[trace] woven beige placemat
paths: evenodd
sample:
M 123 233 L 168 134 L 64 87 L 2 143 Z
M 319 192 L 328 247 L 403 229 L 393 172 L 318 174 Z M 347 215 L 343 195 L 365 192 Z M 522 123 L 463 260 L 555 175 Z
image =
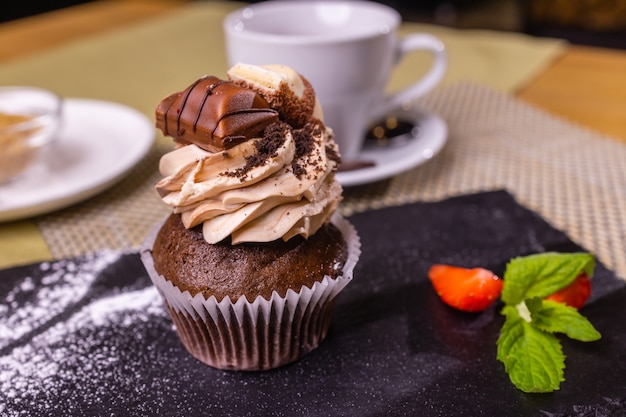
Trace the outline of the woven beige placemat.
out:
M 508 96 L 474 84 L 462 83 L 440 90 L 424 99 L 421 104 L 440 114 L 447 122 L 449 129 L 449 142 L 440 154 L 428 163 L 385 182 L 363 188 L 354 193 L 348 190 L 344 208 L 345 212 L 361 211 L 369 208 L 403 204 L 420 200 L 429 201 L 464 193 L 503 188 L 513 194 L 519 202 L 536 211 L 554 226 L 568 234 L 572 239 L 598 255 L 601 261 L 618 273 L 623 279 L 626 275 L 626 147 L 620 142 L 553 116 Z
M 536 211 L 556 227 L 567 233 L 572 239 L 598 255 L 599 259 L 626 278 L 626 146 L 616 141 L 552 116 L 506 95 L 476 84 L 459 83 L 435 91 L 419 103 L 442 116 L 449 128 L 449 139 L 442 152 L 427 163 L 391 179 L 346 190 L 341 209 L 344 214 L 419 201 L 432 201 L 459 194 L 502 188 L 512 193 L 519 202 Z M 40 218 L 38 224 L 55 258 L 67 257 L 102 248 L 132 248 L 138 246 L 151 226 L 170 212 L 159 200 L 153 187 L 159 176 L 157 170 L 158 157 L 169 149 L 162 146 L 157 148 L 119 185 L 84 203 L 66 210 Z

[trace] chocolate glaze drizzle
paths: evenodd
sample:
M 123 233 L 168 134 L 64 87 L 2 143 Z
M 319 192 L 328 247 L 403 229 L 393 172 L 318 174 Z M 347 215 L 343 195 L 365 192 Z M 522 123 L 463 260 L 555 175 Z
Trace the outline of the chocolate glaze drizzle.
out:
M 176 131 L 178 135 L 183 135 L 185 131 L 181 131 L 181 126 L 182 115 L 187 105 L 187 102 L 192 92 L 195 88 L 197 86 L 204 80 L 204 77 L 195 82 L 184 92 L 182 100 L 180 107 L 177 112 L 177 127 Z M 197 116 L 196 121 L 198 117 L 199 119 L 201 109 L 200 109 Z M 166 121 L 168 115 L 166 113 Z M 193 129 L 195 132 L 195 124 Z
M 221 84 L 225 83 L 228 81 L 220 80 L 216 82 L 211 84 L 207 89 L 203 98 L 200 106 L 197 112 L 197 114 L 193 124 L 193 132 L 195 133 L 197 130 L 197 126 L 204 107 L 209 97 L 213 92 L 214 89 Z M 219 123 L 219 119 L 216 125 L 216 127 Z M 215 131 L 214 128 L 213 135 Z M 180 115 L 179 118 L 180 120 Z

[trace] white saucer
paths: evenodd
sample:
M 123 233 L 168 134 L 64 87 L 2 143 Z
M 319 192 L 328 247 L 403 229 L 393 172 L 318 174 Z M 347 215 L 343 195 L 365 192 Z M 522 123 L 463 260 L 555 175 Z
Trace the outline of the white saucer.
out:
M 48 149 L 43 149 L 38 161 L 12 182 L 0 186 L 0 221 L 15 220 L 49 212 L 84 200 L 108 188 L 120 179 L 146 155 L 153 143 L 155 136 L 155 130 L 148 118 L 136 110 L 116 103 L 84 99 L 64 99 L 64 105 L 62 126 L 58 136 Z
M 414 123 L 416 127 L 401 144 L 394 144 L 384 147 L 374 144 L 365 146 L 358 157 L 358 161 L 371 162 L 375 165 L 353 170 L 337 172 L 337 177 L 342 186 L 355 186 L 385 179 L 403 172 L 424 163 L 440 152 L 447 140 L 448 129 L 442 118 L 418 106 L 406 111 L 400 111 L 395 113 L 398 118 Z

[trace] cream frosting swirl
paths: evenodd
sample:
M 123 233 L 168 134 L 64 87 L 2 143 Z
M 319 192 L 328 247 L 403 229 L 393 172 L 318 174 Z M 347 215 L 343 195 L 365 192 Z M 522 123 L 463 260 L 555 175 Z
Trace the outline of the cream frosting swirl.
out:
M 342 187 L 334 177 L 340 160 L 332 130 L 324 125 L 320 106 L 308 81 L 290 68 L 282 66 L 268 66 L 262 67 L 238 64 L 229 70 L 230 81 L 255 92 L 269 103 L 270 108 L 278 111 L 280 120 L 266 127 L 261 134 L 227 149 L 212 152 L 193 144 L 183 145 L 161 157 L 159 169 L 164 178 L 157 183 L 156 187 L 163 201 L 180 214 L 185 227 L 190 228 L 201 224 L 205 240 L 210 243 L 217 243 L 230 236 L 233 244 L 245 242 L 267 242 L 279 239 L 287 240 L 297 235 L 308 237 L 329 221 L 341 199 Z

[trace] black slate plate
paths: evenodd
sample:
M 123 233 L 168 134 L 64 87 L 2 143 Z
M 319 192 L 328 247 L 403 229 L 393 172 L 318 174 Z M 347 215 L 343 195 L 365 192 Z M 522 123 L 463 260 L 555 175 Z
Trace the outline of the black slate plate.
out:
M 568 365 L 560 391 L 549 394 L 524 394 L 513 387 L 496 357 L 495 343 L 502 321 L 499 304 L 480 314 L 457 313 L 440 302 L 427 280 L 426 271 L 435 262 L 490 268 L 500 274 L 511 257 L 545 251 L 577 251 L 582 249 L 535 214 L 517 204 L 508 193 L 500 191 L 463 196 L 436 203 L 423 203 L 358 214 L 350 218 L 362 236 L 363 253 L 353 281 L 340 296 L 328 338 L 317 350 L 296 363 L 277 370 L 260 373 L 221 372 L 203 365 L 184 352 L 136 254 L 103 252 L 74 259 L 0 270 L 0 415 L 15 416 L 188 416 L 203 415 L 272 416 L 276 415 L 345 416 L 506 416 L 626 415 L 626 326 L 623 321 L 626 285 L 602 265 L 597 265 L 592 300 L 581 310 L 604 336 L 599 342 L 585 343 L 563 340 Z

